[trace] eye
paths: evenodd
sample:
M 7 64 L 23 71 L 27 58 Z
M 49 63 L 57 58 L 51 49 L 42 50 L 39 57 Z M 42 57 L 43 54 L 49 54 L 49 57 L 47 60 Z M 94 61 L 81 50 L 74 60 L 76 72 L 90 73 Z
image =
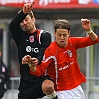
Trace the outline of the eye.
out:
M 59 36 L 61 36 L 61 34 L 56 34 Z
M 28 19 L 25 19 L 25 21 L 28 21 Z
M 64 37 L 68 36 L 66 35 L 68 34 L 63 34 Z

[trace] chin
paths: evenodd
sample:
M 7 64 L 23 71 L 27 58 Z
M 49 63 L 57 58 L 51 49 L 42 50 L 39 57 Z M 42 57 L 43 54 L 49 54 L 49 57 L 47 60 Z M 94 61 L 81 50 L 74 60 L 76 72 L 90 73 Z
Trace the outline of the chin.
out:
M 66 46 L 63 45 L 58 46 L 64 48 Z

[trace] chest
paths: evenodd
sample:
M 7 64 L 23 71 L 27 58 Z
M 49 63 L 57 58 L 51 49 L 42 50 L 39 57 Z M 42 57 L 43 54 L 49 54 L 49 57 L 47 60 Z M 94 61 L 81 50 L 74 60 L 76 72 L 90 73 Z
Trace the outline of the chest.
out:
M 59 64 L 66 64 L 71 63 L 71 62 L 76 60 L 77 55 L 75 54 L 77 54 L 76 49 L 74 49 L 72 45 L 68 45 L 66 48 L 62 49 L 59 48 L 56 55 L 58 65 Z
M 39 51 L 41 44 L 39 44 L 39 41 L 37 37 L 37 36 L 36 32 L 35 34 L 30 34 L 32 35 L 29 34 L 23 35 L 19 48 L 19 52 L 22 53 L 31 55 L 30 54 L 32 55 L 33 53 L 33 56 L 37 55 Z

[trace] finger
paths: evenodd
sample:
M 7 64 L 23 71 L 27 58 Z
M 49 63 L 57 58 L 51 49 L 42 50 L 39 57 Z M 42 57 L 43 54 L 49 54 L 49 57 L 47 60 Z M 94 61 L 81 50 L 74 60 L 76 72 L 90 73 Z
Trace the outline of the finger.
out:
M 29 55 L 25 56 L 29 59 L 32 57 Z
M 25 4 L 25 9 L 28 10 L 32 7 L 31 6 L 29 2 L 28 4 Z
M 28 4 L 24 4 L 24 8 L 27 9 L 28 8 Z
M 35 2 L 35 0 L 33 0 L 32 4 L 36 3 Z
M 83 22 L 89 20 L 87 18 L 85 19 L 82 18 L 81 21 Z

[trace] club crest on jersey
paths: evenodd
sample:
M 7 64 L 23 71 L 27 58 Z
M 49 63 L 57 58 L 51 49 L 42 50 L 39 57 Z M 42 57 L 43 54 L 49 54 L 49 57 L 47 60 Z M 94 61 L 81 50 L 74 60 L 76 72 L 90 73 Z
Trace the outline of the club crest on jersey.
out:
M 70 58 L 71 56 L 72 58 L 72 53 L 69 49 L 67 52 Z
M 30 42 L 34 42 L 34 36 L 30 36 L 29 39 Z

